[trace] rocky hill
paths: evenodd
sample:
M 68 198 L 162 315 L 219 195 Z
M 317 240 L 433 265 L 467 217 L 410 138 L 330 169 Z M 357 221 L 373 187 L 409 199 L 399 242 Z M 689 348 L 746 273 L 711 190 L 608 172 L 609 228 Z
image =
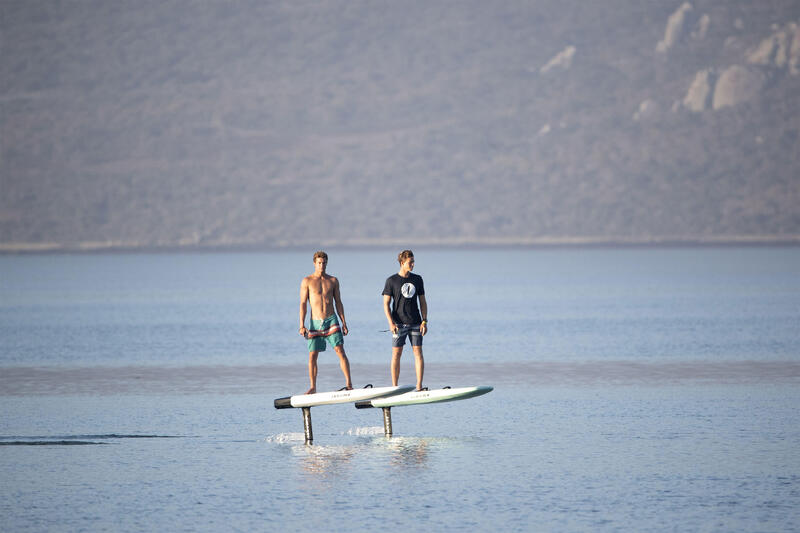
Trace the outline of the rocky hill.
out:
M 795 0 L 661 2 L 556 0 L 371 2 L 358 0 L 299 1 L 209 0 L 34 2 L 0 2 L 0 249 L 365 245 L 374 244 L 521 244 L 563 242 L 655 242 L 800 241 L 800 3 Z

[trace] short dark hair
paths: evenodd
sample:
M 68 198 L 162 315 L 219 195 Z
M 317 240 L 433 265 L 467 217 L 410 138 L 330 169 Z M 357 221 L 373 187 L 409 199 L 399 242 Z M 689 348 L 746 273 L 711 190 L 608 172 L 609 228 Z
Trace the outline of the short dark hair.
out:
M 411 250 L 403 250 L 398 256 L 398 262 L 402 265 L 407 259 L 412 258 L 415 256 Z
M 314 263 L 318 257 L 319 257 L 323 258 L 326 262 L 328 259 L 328 254 L 323 251 L 318 251 L 314 254 L 312 262 L 313 261 Z

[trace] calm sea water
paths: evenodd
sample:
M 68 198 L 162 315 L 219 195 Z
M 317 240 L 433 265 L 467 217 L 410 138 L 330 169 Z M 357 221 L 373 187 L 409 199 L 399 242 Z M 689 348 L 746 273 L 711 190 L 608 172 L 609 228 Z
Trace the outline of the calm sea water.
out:
M 273 409 L 272 399 L 307 389 L 305 345 L 296 332 L 300 278 L 312 271 L 311 253 L 41 255 L 0 257 L 0 519 L 8 531 L 275 530 L 400 530 L 434 526 L 517 531 L 800 531 L 800 291 L 800 248 L 769 248 L 490 250 L 417 250 L 417 271 L 425 278 L 431 329 L 425 340 L 427 386 L 494 385 L 493 393 L 460 403 L 393 408 L 394 438 L 384 438 L 380 412 L 344 405 L 313 408 L 314 445 L 304 445 L 300 411 Z M 350 333 L 345 340 L 356 386 L 387 384 L 390 347 L 379 297 L 385 278 L 396 270 L 395 251 L 331 250 L 328 271 L 339 277 Z M 332 351 L 321 355 L 319 389 L 339 389 L 343 380 Z M 413 382 L 413 357 L 405 354 L 400 381 Z

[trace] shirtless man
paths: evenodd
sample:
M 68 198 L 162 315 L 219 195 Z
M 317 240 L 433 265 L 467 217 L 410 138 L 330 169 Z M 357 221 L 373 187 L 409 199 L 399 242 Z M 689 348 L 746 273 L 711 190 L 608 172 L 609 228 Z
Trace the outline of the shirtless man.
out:
M 346 323 L 338 279 L 325 273 L 328 259 L 326 252 L 318 251 L 312 256 L 316 271 L 302 280 L 300 290 L 300 323 L 299 334 L 308 340 L 310 388 L 306 394 L 316 393 L 317 361 L 319 351 L 326 351 L 326 343 L 332 345 L 340 360 L 340 366 L 346 380 L 345 389 L 352 390 L 349 362 L 343 347 L 343 334 L 347 335 L 349 331 Z M 310 328 L 304 327 L 308 302 L 311 307 Z M 342 323 L 340 327 L 336 314 L 340 317 Z

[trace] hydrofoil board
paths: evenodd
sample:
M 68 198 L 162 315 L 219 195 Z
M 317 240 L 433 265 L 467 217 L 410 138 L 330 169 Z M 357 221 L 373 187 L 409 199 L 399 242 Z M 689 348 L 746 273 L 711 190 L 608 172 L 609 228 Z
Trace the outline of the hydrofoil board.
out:
M 348 390 L 342 390 L 309 394 L 304 394 L 275 399 L 274 402 L 275 409 L 311 407 L 322 405 L 336 404 L 369 400 L 392 395 L 405 393 L 415 389 L 414 385 L 400 386 L 374 387 L 368 385 L 363 388 Z
M 466 399 L 482 395 L 492 391 L 494 387 L 488 386 L 476 386 L 472 387 L 447 388 L 417 391 L 415 390 L 395 395 L 356 402 L 356 408 L 385 407 L 390 407 L 406 405 L 411 405 L 446 402 Z

